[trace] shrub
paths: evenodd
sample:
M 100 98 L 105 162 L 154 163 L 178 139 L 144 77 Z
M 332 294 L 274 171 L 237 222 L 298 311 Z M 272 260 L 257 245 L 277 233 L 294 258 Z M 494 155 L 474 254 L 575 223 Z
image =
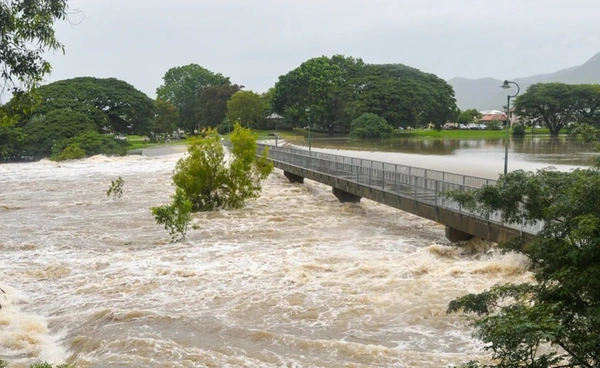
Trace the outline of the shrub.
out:
M 193 211 L 209 211 L 220 208 L 242 208 L 246 200 L 258 197 L 261 189 L 261 181 L 265 179 L 272 170 L 273 166 L 267 160 L 268 151 L 264 150 L 262 158 L 257 158 L 256 153 L 257 147 L 255 134 L 235 123 L 231 139 L 232 145 L 230 165 L 226 167 L 224 150 L 219 135 L 213 130 L 207 132 L 206 137 L 193 140 L 188 147 L 188 156 L 178 161 L 173 178 L 174 185 L 182 189 L 187 197 L 193 203 Z
M 366 138 L 388 138 L 392 136 L 394 129 L 385 119 L 375 114 L 369 113 L 365 113 L 351 122 L 351 130 L 349 136 L 351 138 L 365 139 Z
M 111 185 L 106 194 L 107 196 L 108 197 L 113 196 L 113 200 L 116 200 L 117 198 L 121 198 L 123 193 L 124 180 L 119 176 L 116 180 L 112 181 L 111 180 Z
M 519 124 L 520 125 L 516 125 L 513 127 L 513 131 L 512 133 L 513 137 L 523 137 L 525 134 L 526 129 L 525 128 L 523 125 Z
M 488 130 L 498 130 L 502 129 L 501 124 L 497 121 L 490 121 L 488 124 Z
M 128 142 L 119 140 L 112 137 L 95 132 L 85 132 L 87 133 L 80 134 L 74 137 L 60 141 L 53 146 L 53 155 L 59 154 L 67 147 L 73 145 L 78 145 L 81 149 L 85 151 L 86 156 L 91 156 L 103 154 L 108 156 L 115 155 L 121 156 L 125 155 L 127 151 L 126 147 Z
M 73 143 L 68 146 L 61 151 L 52 155 L 50 159 L 54 161 L 64 161 L 68 160 L 81 159 L 86 157 L 86 151 L 81 148 L 78 143 Z
M 186 198 L 184 191 L 180 188 L 176 188 L 176 192 L 172 197 L 173 202 L 169 205 L 156 207 L 152 207 L 151 210 L 158 224 L 162 224 L 167 231 L 168 229 L 171 236 L 171 241 L 174 242 L 184 239 L 187 233 L 189 223 L 191 220 L 192 202 Z

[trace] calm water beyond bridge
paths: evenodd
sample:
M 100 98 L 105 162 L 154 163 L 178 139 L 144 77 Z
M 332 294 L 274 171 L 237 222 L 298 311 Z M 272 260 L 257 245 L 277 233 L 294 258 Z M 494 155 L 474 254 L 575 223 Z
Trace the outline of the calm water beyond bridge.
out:
M 269 147 L 269 158 L 277 168 L 282 169 L 290 182 L 303 183 L 305 178 L 331 186 L 333 194 L 342 202 L 358 202 L 363 197 L 413 214 L 446 225 L 446 237 L 452 241 L 466 240 L 476 237 L 495 242 L 503 241 L 519 235 L 532 238 L 541 228 L 541 223 L 534 226 L 524 226 L 502 223 L 500 213 L 495 213 L 487 217 L 465 210 L 456 202 L 444 197 L 443 193 L 452 190 L 468 191 L 489 184 L 494 184 L 495 180 L 395 164 L 292 148 L 258 144 L 259 155 L 265 147 Z

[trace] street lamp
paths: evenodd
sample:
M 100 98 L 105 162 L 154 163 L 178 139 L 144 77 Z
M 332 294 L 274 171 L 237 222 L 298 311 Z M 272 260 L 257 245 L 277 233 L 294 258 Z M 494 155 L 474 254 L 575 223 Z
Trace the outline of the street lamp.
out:
M 520 91 L 520 87 L 516 82 L 505 80 L 501 88 L 505 89 L 509 89 L 511 88 L 510 84 L 514 84 L 517 88 L 517 92 L 513 95 L 507 95 L 507 121 L 505 147 L 504 170 L 504 174 L 507 175 L 508 161 L 508 153 L 510 118 L 510 100 L 518 95 Z
M 309 153 L 311 153 L 311 134 L 310 117 L 310 108 L 309 106 L 306 110 L 308 118 L 308 145 Z

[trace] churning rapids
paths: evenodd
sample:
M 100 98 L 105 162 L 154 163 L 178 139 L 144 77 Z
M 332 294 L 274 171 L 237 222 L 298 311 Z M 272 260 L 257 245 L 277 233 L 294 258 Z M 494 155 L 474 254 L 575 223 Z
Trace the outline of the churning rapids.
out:
M 463 317 L 444 313 L 450 299 L 467 293 L 481 291 L 497 283 L 529 279 L 526 262 L 520 256 L 481 250 L 474 252 L 448 245 L 440 225 L 367 200 L 359 204 L 340 204 L 326 186 L 307 180 L 305 185 L 290 184 L 278 169 L 264 183 L 262 196 L 242 210 L 195 214 L 192 221 L 201 229 L 191 230 L 185 241 L 170 245 L 168 233 L 154 222 L 149 207 L 167 203 L 173 191 L 170 176 L 180 154 L 153 157 L 131 156 L 120 158 L 97 157 L 64 163 L 44 162 L 0 165 L 0 287 L 7 293 L 0 296 L 0 357 L 18 368 L 40 360 L 56 363 L 69 362 L 82 367 L 442 367 L 486 356 Z M 114 201 L 105 195 L 111 181 L 120 176 L 125 180 L 123 198 Z

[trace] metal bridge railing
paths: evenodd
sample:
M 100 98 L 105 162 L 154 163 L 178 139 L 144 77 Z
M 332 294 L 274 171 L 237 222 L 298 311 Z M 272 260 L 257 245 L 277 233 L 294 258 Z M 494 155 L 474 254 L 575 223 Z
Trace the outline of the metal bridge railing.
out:
M 484 217 L 479 214 L 465 209 L 456 202 L 445 197 L 444 193 L 448 191 L 468 191 L 479 188 L 485 185 L 494 185 L 497 181 L 489 179 L 408 166 L 320 152 L 258 144 L 257 154 L 261 154 L 264 147 L 269 147 L 269 158 L 274 161 L 333 176 L 352 182 L 421 202 L 462 213 L 531 234 L 535 234 L 542 229 L 544 223 L 538 223 L 534 225 L 508 224 L 502 222 L 501 213 L 497 212 Z

